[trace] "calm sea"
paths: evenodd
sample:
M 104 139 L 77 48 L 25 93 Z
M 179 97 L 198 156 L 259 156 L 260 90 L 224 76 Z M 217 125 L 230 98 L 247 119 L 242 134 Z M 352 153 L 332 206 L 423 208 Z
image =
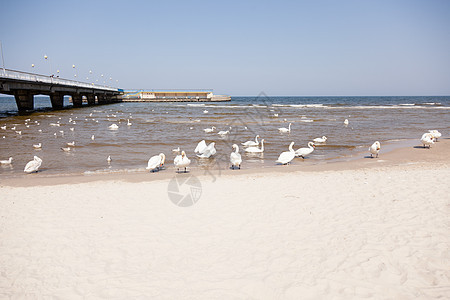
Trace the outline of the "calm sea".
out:
M 294 149 L 304 146 L 315 137 L 328 136 L 327 145 L 320 146 L 304 161 L 299 157 L 292 164 L 306 163 L 310 164 L 321 163 L 351 155 L 359 151 L 364 151 L 377 139 L 383 144 L 398 140 L 419 139 L 422 133 L 430 129 L 437 129 L 446 137 L 450 132 L 450 97 L 268 97 L 263 95 L 256 97 L 233 97 L 231 102 L 209 103 L 124 103 L 55 111 L 49 110 L 50 100 L 46 97 L 36 97 L 35 102 L 39 111 L 25 115 L 18 115 L 14 99 L 6 97 L 0 98 L 0 126 L 7 126 L 0 130 L 0 161 L 13 156 L 13 165 L 0 167 L 0 177 L 22 175 L 25 164 L 36 155 L 43 159 L 42 174 L 84 174 L 116 172 L 144 172 L 148 158 L 161 152 L 167 155 L 167 171 L 173 171 L 173 149 L 179 147 L 186 152 L 191 161 L 191 168 L 212 169 L 227 168 L 232 144 L 254 139 L 257 133 L 265 140 L 265 152 L 261 155 L 242 154 L 244 168 L 277 167 L 275 161 L 280 153 L 287 150 L 290 142 L 295 141 Z M 213 159 L 197 159 L 194 154 L 195 145 L 204 138 L 207 143 L 215 141 L 217 153 Z M 293 130 L 287 134 L 279 133 L 278 128 L 287 127 L 291 121 Z M 69 152 L 63 152 L 60 148 L 73 141 L 76 146 Z M 230 130 L 229 134 L 222 137 L 216 133 L 222 130 Z M 213 133 L 204 133 L 204 128 L 217 127 Z M 33 144 L 42 143 L 42 150 L 34 150 Z M 116 130 L 107 129 L 113 122 L 120 127 Z M 109 165 L 106 159 L 110 154 L 112 161 Z M 349 119 L 349 126 L 344 125 L 344 119 Z M 131 122 L 132 126 L 127 126 L 127 119 Z

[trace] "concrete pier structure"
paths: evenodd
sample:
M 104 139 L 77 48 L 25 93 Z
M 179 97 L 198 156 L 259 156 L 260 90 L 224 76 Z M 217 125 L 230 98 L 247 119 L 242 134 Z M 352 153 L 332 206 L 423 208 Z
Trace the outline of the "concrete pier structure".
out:
M 205 102 L 226 101 L 230 101 L 231 97 L 227 95 L 214 95 L 212 90 L 148 90 L 146 91 L 142 90 L 140 91 L 130 91 L 124 92 L 122 96 L 122 100 L 126 102 Z
M 0 69 L 0 93 L 14 95 L 19 112 L 34 110 L 34 95 L 46 95 L 50 96 L 52 107 L 54 109 L 62 109 L 64 106 L 64 96 L 68 95 L 72 97 L 73 107 L 81 107 L 83 102 L 83 97 L 87 98 L 88 105 L 96 105 L 95 97 L 98 98 L 97 104 L 108 104 L 122 101 L 118 96 L 122 93 L 118 89 L 114 88 L 69 80 L 41 75 L 5 69 Z

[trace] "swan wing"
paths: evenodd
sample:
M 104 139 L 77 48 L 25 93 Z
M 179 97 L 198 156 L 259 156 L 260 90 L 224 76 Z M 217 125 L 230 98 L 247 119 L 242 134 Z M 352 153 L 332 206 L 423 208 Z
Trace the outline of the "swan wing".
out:
M 161 156 L 159 155 L 158 155 L 151 157 L 148 161 L 148 165 L 146 169 L 150 170 L 154 169 L 161 164 Z
M 196 153 L 200 153 L 200 154 L 204 152 L 207 146 L 205 140 L 203 140 L 199 142 L 194 151 Z
M 287 152 L 282 152 L 279 157 L 277 161 L 278 162 L 284 164 L 285 164 L 291 161 L 295 156 L 295 152 L 291 151 L 285 151 Z

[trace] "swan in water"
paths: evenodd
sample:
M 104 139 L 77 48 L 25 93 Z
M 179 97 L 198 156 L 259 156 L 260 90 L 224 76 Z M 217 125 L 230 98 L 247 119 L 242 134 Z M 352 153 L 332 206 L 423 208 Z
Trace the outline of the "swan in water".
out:
M 95 139 L 95 135 L 92 135 L 91 138 L 92 141 L 96 140 Z
M 70 146 L 74 147 L 75 146 L 75 142 L 73 140 L 72 142 L 68 142 L 67 145 Z
M 0 164 L 3 164 L 8 165 L 12 163 L 13 158 L 11 157 L 10 156 L 8 160 L 0 160 Z
M 177 168 L 177 171 L 178 173 L 180 168 L 185 168 L 184 172 L 186 173 L 187 172 L 187 168 L 190 164 L 190 160 L 186 155 L 184 150 L 183 152 L 182 150 L 181 155 L 177 155 L 174 160 L 174 164 Z
M 276 162 L 283 164 L 283 165 L 288 164 L 294 159 L 296 154 L 293 148 L 294 142 L 291 142 L 289 146 L 289 151 L 282 152 Z
M 304 159 L 305 157 L 313 152 L 315 148 L 315 144 L 313 142 L 309 142 L 308 144 L 308 148 L 300 148 L 294 152 L 297 157 L 302 157 Z
M 196 155 L 200 158 L 209 158 L 217 152 L 215 148 L 215 142 L 211 142 L 200 155 Z
M 253 153 L 260 153 L 264 152 L 264 139 L 262 139 L 261 142 L 261 148 L 255 147 L 249 147 L 245 149 L 246 152 Z
M 42 148 L 42 144 L 40 142 L 39 144 L 35 144 L 33 145 L 34 149 L 41 149 Z
M 349 123 L 348 119 L 345 119 L 344 121 L 344 125 L 348 125 Z
M 6 130 L 6 125 L 1 127 L 0 127 L 2 130 Z
M 109 164 L 110 164 L 112 160 L 110 154 L 107 158 L 108 165 Z
M 327 137 L 325 136 L 320 137 L 322 138 L 317 138 L 313 139 L 313 142 L 316 143 L 326 143 L 327 139 Z
M 70 131 L 74 131 L 74 130 L 73 126 L 71 129 L 70 127 Z
M 429 130 L 429 133 L 431 133 L 435 141 L 436 141 L 443 135 L 437 130 Z
M 127 121 L 127 126 L 131 126 L 132 124 L 128 118 Z
M 202 154 L 205 150 L 207 147 L 205 140 L 203 140 L 199 142 L 194 151 L 194 153 Z
M 371 157 L 373 157 L 373 155 L 377 155 L 376 156 L 378 159 L 379 152 L 381 148 L 381 145 L 379 141 L 375 141 L 369 148 L 369 152 L 371 153 Z
M 152 157 L 148 160 L 148 166 L 145 168 L 150 171 L 153 172 L 160 170 L 163 166 L 165 161 L 165 155 L 162 153 L 158 154 L 160 155 L 156 155 Z
M 180 151 L 180 147 L 172 149 L 172 152 L 179 153 Z
M 279 133 L 287 133 L 289 132 L 290 134 L 291 130 L 291 124 L 293 123 L 289 123 L 288 128 L 279 128 L 277 129 L 281 132 Z
M 429 149 L 430 147 L 431 149 L 431 145 L 434 144 L 433 137 L 434 136 L 430 133 L 424 133 L 421 138 L 421 142 L 422 142 L 424 148 L 426 148 L 427 145 Z
M 217 128 L 213 126 L 210 128 L 203 129 L 205 133 L 211 133 L 212 132 Z
M 206 114 L 208 113 L 208 110 L 204 110 L 203 113 Z
M 34 156 L 34 159 L 26 164 L 25 169 L 24 167 L 24 172 L 27 173 L 37 172 L 42 163 L 42 159 L 36 156 Z
M 112 130 L 117 130 L 119 128 L 118 125 L 113 123 L 114 124 L 111 124 L 108 128 Z
M 69 147 L 62 147 L 61 150 L 63 150 L 65 152 L 70 152 L 71 148 Z
M 238 145 L 234 144 L 233 143 L 232 149 L 234 150 L 230 155 L 231 168 L 233 169 L 236 167 L 240 168 L 242 161 L 241 155 L 239 153 L 239 149 Z
M 229 132 L 229 130 L 225 130 L 227 131 L 220 131 L 219 130 L 218 135 L 224 136 L 228 134 Z
M 243 143 L 240 143 L 245 147 L 256 146 L 260 145 L 259 144 L 258 138 L 261 136 L 257 135 L 256 134 L 255 141 L 247 141 Z

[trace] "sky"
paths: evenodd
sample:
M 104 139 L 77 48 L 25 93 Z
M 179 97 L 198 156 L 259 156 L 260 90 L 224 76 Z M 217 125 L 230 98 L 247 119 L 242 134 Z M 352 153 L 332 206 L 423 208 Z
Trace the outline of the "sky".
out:
M 0 35 L 6 68 L 49 75 L 60 69 L 60 77 L 89 82 L 96 81 L 125 89 L 213 89 L 216 94 L 251 96 L 264 92 L 270 96 L 317 96 L 450 95 L 450 0 L 416 0 L 264 1 L 93 1 L 42 1 L 0 0 Z

